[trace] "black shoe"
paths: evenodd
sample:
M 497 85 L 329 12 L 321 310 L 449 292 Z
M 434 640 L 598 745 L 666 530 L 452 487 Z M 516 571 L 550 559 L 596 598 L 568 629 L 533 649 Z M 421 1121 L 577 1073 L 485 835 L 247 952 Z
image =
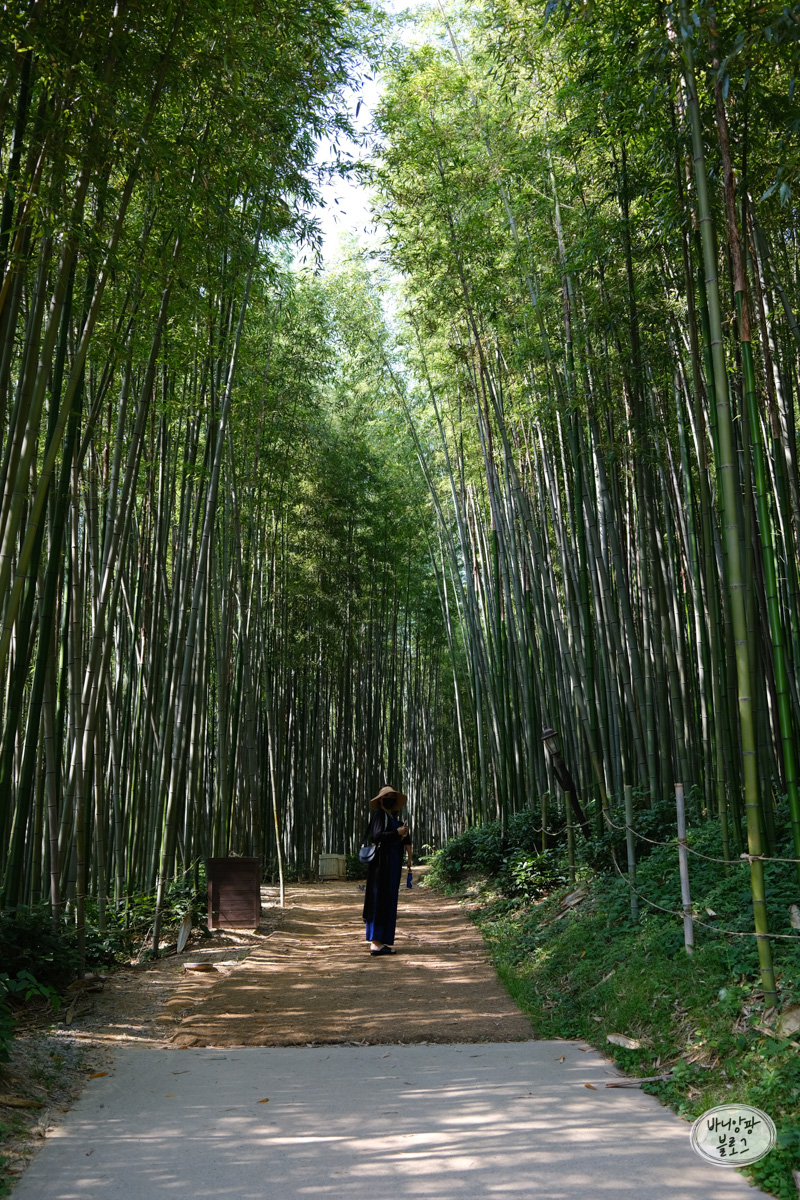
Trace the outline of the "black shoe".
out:
M 396 951 L 388 945 L 383 945 L 380 949 L 376 950 L 374 949 L 370 949 L 370 955 L 373 956 L 394 955 Z

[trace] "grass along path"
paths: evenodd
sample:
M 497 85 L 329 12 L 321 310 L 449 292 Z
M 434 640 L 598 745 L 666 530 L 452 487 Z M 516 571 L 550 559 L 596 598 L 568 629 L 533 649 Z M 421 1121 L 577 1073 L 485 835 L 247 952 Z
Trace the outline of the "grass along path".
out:
M 542 1037 L 583 1038 L 613 1058 L 618 1067 L 638 1078 L 666 1074 L 667 1079 L 642 1085 L 690 1121 L 715 1104 L 739 1101 L 761 1107 L 778 1126 L 779 1146 L 748 1172 L 751 1179 L 781 1200 L 797 1200 L 798 1190 L 791 1172 L 800 1168 L 800 1039 L 785 1030 L 800 998 L 795 963 L 796 947 L 784 949 L 780 959 L 782 1011 L 766 1010 L 753 966 L 748 973 L 744 939 L 712 937 L 700 929 L 694 955 L 686 956 L 680 924 L 646 912 L 637 926 L 630 922 L 627 890 L 622 880 L 586 878 L 576 904 L 563 904 L 574 888 L 557 888 L 546 899 L 527 904 L 495 898 L 485 901 L 474 914 L 502 980 Z M 628 1049 L 607 1039 L 621 1034 L 639 1045 Z

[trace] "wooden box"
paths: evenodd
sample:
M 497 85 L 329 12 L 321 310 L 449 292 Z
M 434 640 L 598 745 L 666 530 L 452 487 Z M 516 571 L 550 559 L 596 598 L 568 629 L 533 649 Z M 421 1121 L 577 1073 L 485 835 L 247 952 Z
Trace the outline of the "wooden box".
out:
M 260 919 L 260 859 L 252 857 L 207 858 L 206 863 L 208 890 L 208 930 L 221 928 L 257 930 Z
M 320 880 L 332 879 L 346 879 L 346 856 L 342 854 L 319 854 L 319 876 Z

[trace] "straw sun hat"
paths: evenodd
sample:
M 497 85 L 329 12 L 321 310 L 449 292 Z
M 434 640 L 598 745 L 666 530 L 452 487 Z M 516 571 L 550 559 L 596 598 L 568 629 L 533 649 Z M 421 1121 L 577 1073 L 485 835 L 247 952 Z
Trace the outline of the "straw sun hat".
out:
M 384 808 L 388 811 L 395 813 L 400 811 L 407 802 L 407 796 L 388 785 L 382 788 L 377 795 L 370 800 L 369 804 L 372 809 Z

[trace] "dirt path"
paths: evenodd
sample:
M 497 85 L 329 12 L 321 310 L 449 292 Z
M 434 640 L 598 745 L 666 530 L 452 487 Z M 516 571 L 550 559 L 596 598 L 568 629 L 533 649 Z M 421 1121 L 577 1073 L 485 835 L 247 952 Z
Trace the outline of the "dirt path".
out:
M 530 1025 L 504 991 L 486 961 L 482 939 L 456 902 L 423 890 L 401 891 L 398 919 L 397 954 L 390 958 L 369 957 L 361 914 L 362 894 L 355 883 L 341 882 L 292 889 L 289 909 L 277 929 L 183 1018 L 172 1044 L 197 1046 L 282 1045 L 342 1043 L 513 1041 L 532 1037 Z
M 106 989 L 75 1022 L 71 1032 L 94 1042 L 184 1046 L 277 1046 L 342 1043 L 437 1043 L 526 1040 L 534 1036 L 529 1023 L 506 994 L 486 960 L 482 939 L 457 902 L 418 888 L 400 893 L 396 956 L 377 959 L 369 957 L 361 914 L 363 895 L 353 881 L 291 887 L 283 914 L 271 906 L 272 894 L 266 894 L 265 920 L 259 934 L 226 935 L 229 944 L 193 948 L 187 955 L 118 974 L 107 981 Z M 206 971 L 193 970 L 203 961 L 213 965 Z

